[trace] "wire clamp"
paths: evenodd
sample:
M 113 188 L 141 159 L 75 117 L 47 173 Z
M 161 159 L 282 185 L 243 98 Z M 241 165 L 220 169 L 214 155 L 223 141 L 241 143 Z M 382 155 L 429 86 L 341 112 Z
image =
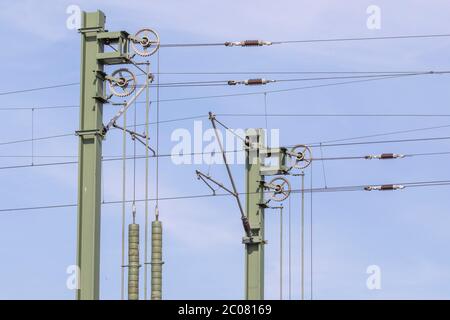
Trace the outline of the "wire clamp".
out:
M 211 120 L 216 120 L 216 118 L 215 114 L 214 114 L 211 112 L 209 112 L 208 115 L 208 119 Z

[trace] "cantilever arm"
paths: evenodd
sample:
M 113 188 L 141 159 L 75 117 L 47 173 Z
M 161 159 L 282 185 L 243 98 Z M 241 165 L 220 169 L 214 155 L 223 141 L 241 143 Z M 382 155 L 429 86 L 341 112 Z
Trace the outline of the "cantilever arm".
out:
M 203 181 L 207 186 L 215 192 L 214 188 L 205 180 L 207 180 L 213 183 L 222 189 L 226 191 L 232 195 L 236 197 L 238 195 L 226 187 L 221 183 L 215 180 L 208 175 L 206 175 L 203 173 L 197 170 L 196 171 L 197 177 Z
M 156 152 L 154 149 L 147 145 L 147 143 L 141 139 L 147 139 L 147 137 L 145 134 L 141 134 L 136 132 L 122 127 L 118 125 L 114 122 L 112 125 L 113 127 L 124 131 L 130 134 L 132 139 L 138 141 L 149 149 L 153 154 L 153 156 L 156 156 Z
M 218 134 L 218 130 L 216 124 L 216 120 L 215 115 L 209 112 L 209 118 L 214 129 L 215 135 L 220 148 L 220 149 L 227 172 L 232 186 L 233 192 L 231 192 L 235 197 L 241 214 L 241 218 L 243 225 L 245 231 L 248 238 L 251 240 L 253 239 L 252 233 L 250 225 L 248 218 L 244 212 L 244 210 L 240 200 L 239 194 L 236 187 L 230 168 L 227 161 L 223 146 Z
M 155 158 L 156 156 L 156 151 L 148 145 L 147 144 L 147 143 L 140 138 L 141 136 L 140 134 L 134 133 L 135 134 L 131 134 L 132 139 L 135 140 L 139 141 L 142 145 L 146 146 L 152 153 Z M 146 138 L 147 137 L 143 138 L 146 139 Z

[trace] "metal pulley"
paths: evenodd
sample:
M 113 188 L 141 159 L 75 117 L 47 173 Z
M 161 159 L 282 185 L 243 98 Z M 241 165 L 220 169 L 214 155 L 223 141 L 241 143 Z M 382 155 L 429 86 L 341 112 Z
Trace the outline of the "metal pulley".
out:
M 136 83 L 137 83 L 135 75 L 129 70 L 125 68 L 121 68 L 114 71 L 110 76 L 106 76 L 105 78 L 109 83 L 109 87 L 112 94 L 119 97 L 124 97 L 128 96 L 134 92 L 136 88 Z
M 141 56 L 146 57 L 152 55 L 159 49 L 160 45 L 160 39 L 158 34 L 154 30 L 147 28 L 145 28 L 138 31 L 134 36 L 130 37 L 132 47 L 135 53 Z
M 289 168 L 303 169 L 307 167 L 311 164 L 312 160 L 312 152 L 311 150 L 308 146 L 304 145 L 297 145 L 290 149 L 292 150 L 286 153 L 288 154 L 291 161 L 291 167 Z
M 291 192 L 291 187 L 290 183 L 286 178 L 282 177 L 276 177 L 264 186 L 268 189 L 271 190 L 270 199 L 276 202 L 280 202 L 283 201 L 288 198 Z

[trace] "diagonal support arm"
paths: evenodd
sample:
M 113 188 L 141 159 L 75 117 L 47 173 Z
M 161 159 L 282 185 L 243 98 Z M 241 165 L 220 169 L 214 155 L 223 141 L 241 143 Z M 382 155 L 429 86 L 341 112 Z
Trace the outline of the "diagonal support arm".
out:
M 108 123 L 104 128 L 104 132 L 106 133 L 127 110 L 141 94 L 142 94 L 149 84 L 149 80 L 147 77 L 146 84 L 138 90 L 136 94 L 134 94 L 132 98 L 123 105 L 122 107 L 116 114 Z
M 207 180 L 213 183 L 222 189 L 229 193 L 235 197 L 239 196 L 238 195 L 226 187 L 221 183 L 215 180 L 211 177 L 197 170 L 196 171 L 197 177 L 203 181 L 208 187 L 212 189 L 215 194 L 215 191 L 212 187 L 206 180 Z
M 235 196 L 241 214 L 241 218 L 243 225 L 244 229 L 248 238 L 252 240 L 252 235 L 250 225 L 247 217 L 244 212 L 242 204 L 240 200 L 239 194 L 236 187 L 230 168 L 227 161 L 226 157 L 221 140 L 219 139 L 218 130 L 215 121 L 215 116 L 209 111 L 209 118 L 211 122 L 214 129 L 215 135 L 218 142 L 219 146 L 228 175 L 232 186 L 233 192 L 232 192 Z

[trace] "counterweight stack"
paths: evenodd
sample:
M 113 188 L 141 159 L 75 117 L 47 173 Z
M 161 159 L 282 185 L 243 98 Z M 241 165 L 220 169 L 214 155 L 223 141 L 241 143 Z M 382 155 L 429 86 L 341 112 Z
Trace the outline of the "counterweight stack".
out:
M 128 255 L 129 259 L 128 266 L 128 300 L 139 300 L 139 270 L 140 266 L 139 261 L 139 225 L 134 223 L 129 225 L 128 242 L 129 242 Z
M 151 264 L 151 300 L 162 300 L 162 263 L 163 265 L 162 256 L 162 224 L 160 220 L 156 220 L 152 222 L 152 241 Z

